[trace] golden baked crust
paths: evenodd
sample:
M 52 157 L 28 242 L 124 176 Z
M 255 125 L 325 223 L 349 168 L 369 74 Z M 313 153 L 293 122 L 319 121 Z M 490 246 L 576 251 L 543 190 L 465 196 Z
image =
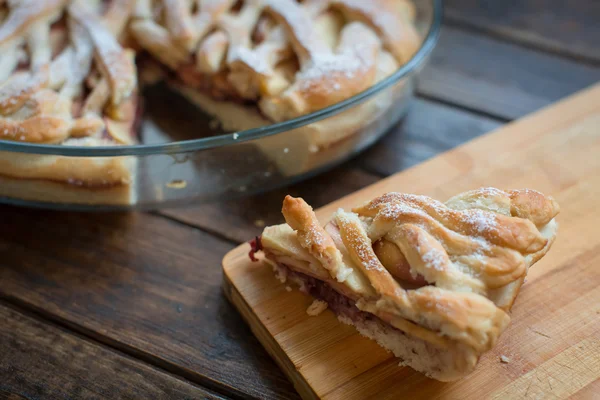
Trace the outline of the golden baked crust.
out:
M 133 51 L 122 48 L 117 38 L 122 32 L 133 10 L 134 0 L 114 0 L 106 4 L 99 1 L 24 0 L 9 1 L 0 14 L 0 139 L 30 143 L 92 146 L 102 146 L 135 143 L 133 132 L 137 109 L 137 85 Z M 16 191 L 11 195 L 30 198 L 33 192 L 41 197 L 33 200 L 57 201 L 62 190 L 70 201 L 91 203 L 96 196 L 100 202 L 106 202 L 103 190 L 114 192 L 117 186 L 120 192 L 130 194 L 115 196 L 119 203 L 132 203 L 132 161 L 125 158 L 88 159 L 75 157 L 42 156 L 3 152 L 0 156 L 0 174 Z M 83 192 L 80 201 L 67 190 L 68 185 Z M 35 182 L 45 187 L 55 188 L 50 192 L 31 190 Z M 92 194 L 86 195 L 83 191 L 93 189 Z M 23 187 L 23 196 L 20 195 L 19 186 Z
M 136 76 L 132 52 L 124 51 L 115 37 L 121 32 L 111 32 L 106 26 L 121 30 L 124 24 L 105 24 L 106 20 L 88 2 L 48 0 L 40 1 L 26 0 L 10 2 L 4 22 L 0 20 L 0 49 L 5 49 L 2 59 L 7 61 L 0 70 L 0 135 L 1 139 L 37 143 L 62 143 L 69 138 L 92 137 L 131 143 L 131 135 L 114 134 L 106 126 L 117 122 L 133 123 L 135 112 L 128 102 L 135 100 Z M 127 3 L 132 10 L 133 0 L 111 1 L 112 7 L 122 10 Z M 110 16 L 116 13 L 109 8 L 106 12 Z
M 162 0 L 156 1 L 138 0 L 130 31 L 136 41 L 177 76 L 172 85 L 206 112 L 216 117 L 227 130 L 240 131 L 287 120 L 316 111 L 348 98 L 367 89 L 393 73 L 413 56 L 422 42 L 414 25 L 416 11 L 413 2 L 408 0 L 378 0 L 364 1 L 342 0 L 252 0 L 241 2 L 231 0 L 193 1 Z M 277 135 L 262 139 L 255 144 L 278 168 L 282 174 L 292 176 L 304 174 L 314 168 L 340 159 L 359 144 L 363 143 L 369 126 L 395 106 L 401 90 L 407 89 L 401 82 L 376 97 L 328 119 L 306 125 L 283 138 Z M 293 155 L 282 153 L 282 148 L 294 149 Z
M 132 34 L 141 45 L 164 64 L 179 72 L 183 80 L 199 87 L 210 87 L 211 94 L 229 99 L 257 101 L 263 114 L 273 121 L 282 121 L 320 109 L 345 99 L 364 90 L 393 72 L 416 53 L 420 40 L 412 23 L 415 11 L 412 2 L 403 0 L 376 0 L 368 2 L 349 0 L 316 0 L 300 2 L 292 0 L 247 0 L 237 9 L 237 2 L 230 0 L 188 2 L 173 0 L 156 1 L 138 0 L 134 20 L 131 25 Z
M 557 226 L 554 219 L 560 210 L 553 198 L 529 189 L 504 191 L 492 188 L 484 188 L 460 194 L 443 203 L 424 196 L 396 193 L 388 193 L 348 212 L 339 209 L 323 229 L 309 205 L 302 200 L 286 196 L 282 211 L 289 228 L 267 227 L 262 234 L 262 246 L 268 258 L 289 268 L 331 284 L 332 288 L 352 300 L 359 310 L 373 314 L 390 325 L 429 345 L 452 353 L 457 360 L 451 371 L 434 371 L 421 368 L 422 372 L 438 379 L 455 379 L 471 371 L 481 354 L 491 349 L 510 320 L 508 312 L 530 266 L 541 258 L 549 249 L 555 237 Z

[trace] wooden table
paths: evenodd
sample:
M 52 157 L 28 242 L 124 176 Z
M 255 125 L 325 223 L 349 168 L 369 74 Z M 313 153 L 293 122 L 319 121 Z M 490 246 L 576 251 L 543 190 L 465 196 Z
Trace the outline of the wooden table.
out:
M 362 155 L 324 175 L 286 189 L 242 200 L 150 213 L 112 214 L 84 214 L 0 207 L 0 398 L 212 398 L 298 398 L 292 387 L 221 293 L 221 258 L 227 251 L 259 232 L 264 224 L 280 223 L 281 200 L 284 194 L 300 195 L 317 207 L 422 161 L 600 80 L 600 3 L 595 0 L 580 0 L 569 4 L 552 0 L 525 0 L 509 8 L 505 1 L 447 0 L 446 19 L 440 43 L 422 77 L 408 117 L 385 138 Z M 600 391 L 598 381 L 590 386 Z

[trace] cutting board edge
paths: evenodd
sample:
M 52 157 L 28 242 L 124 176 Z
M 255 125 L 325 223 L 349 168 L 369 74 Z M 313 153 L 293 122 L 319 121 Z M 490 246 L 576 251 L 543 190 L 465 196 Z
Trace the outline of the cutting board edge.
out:
M 269 334 L 267 328 L 262 324 L 260 320 L 235 286 L 228 274 L 227 268 L 223 268 L 224 272 L 222 286 L 223 291 L 226 297 L 229 301 L 236 309 L 250 328 L 254 335 L 290 381 L 303 400 L 319 400 L 320 398 L 309 384 L 301 375 L 285 352 L 273 336 Z

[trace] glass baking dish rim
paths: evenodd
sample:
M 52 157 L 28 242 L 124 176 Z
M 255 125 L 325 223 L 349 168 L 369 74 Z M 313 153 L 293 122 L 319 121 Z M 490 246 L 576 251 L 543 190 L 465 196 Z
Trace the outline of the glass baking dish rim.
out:
M 24 143 L 0 140 L 0 151 L 36 154 L 89 157 L 138 156 L 161 154 L 174 154 L 191 152 L 210 149 L 254 140 L 281 133 L 313 123 L 335 115 L 359 104 L 390 87 L 411 73 L 424 61 L 434 48 L 439 38 L 443 16 L 443 9 L 442 0 L 432 0 L 433 6 L 433 13 L 432 22 L 425 39 L 416 54 L 394 73 L 366 90 L 345 100 L 315 112 L 289 120 L 257 128 L 208 137 L 167 143 L 111 146 L 98 146 L 90 147 Z

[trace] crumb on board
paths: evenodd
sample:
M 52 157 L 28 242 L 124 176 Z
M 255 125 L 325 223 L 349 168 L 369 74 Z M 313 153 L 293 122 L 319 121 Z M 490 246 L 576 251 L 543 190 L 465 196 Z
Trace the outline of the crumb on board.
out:
M 510 358 L 504 355 L 500 355 L 500 357 L 499 357 L 501 362 L 506 364 L 509 363 L 510 363 Z
M 293 289 L 289 286 L 285 286 L 285 290 L 288 292 L 291 292 L 292 290 Z
M 183 189 L 187 187 L 187 182 L 184 180 L 178 179 L 174 179 L 167 183 L 166 185 L 168 188 L 177 189 Z
M 320 300 L 314 300 L 310 306 L 308 307 L 306 311 L 309 316 L 316 316 L 320 314 L 327 309 L 328 305 L 327 302 Z

